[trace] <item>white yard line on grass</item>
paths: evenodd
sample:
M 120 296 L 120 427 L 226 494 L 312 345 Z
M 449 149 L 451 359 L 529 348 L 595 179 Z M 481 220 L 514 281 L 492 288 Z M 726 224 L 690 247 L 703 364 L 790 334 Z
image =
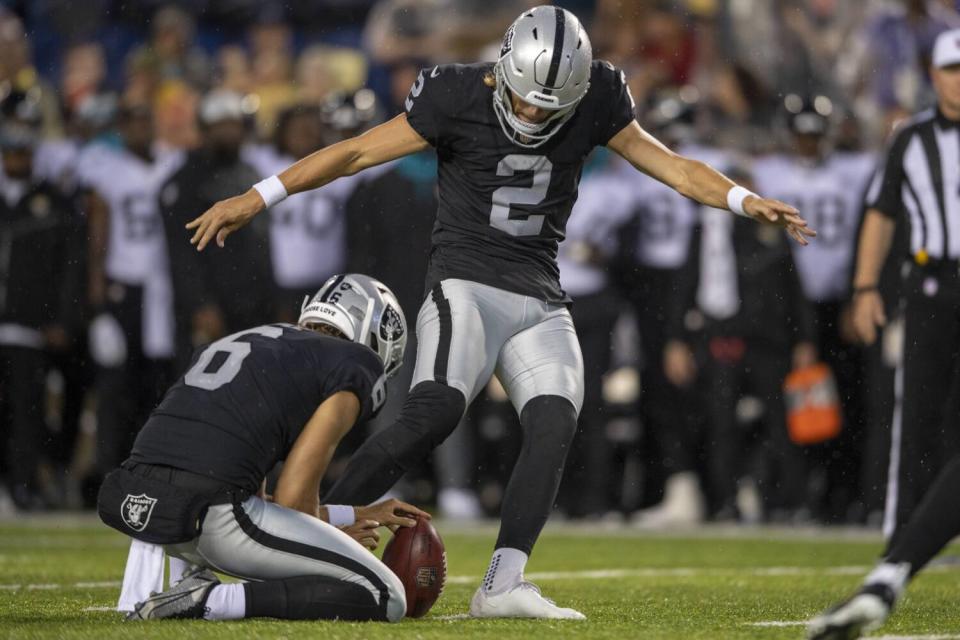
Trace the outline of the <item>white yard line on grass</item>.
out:
M 842 566 L 825 568 L 791 567 L 763 567 L 742 569 L 734 568 L 660 568 L 614 569 L 571 571 L 537 572 L 525 574 L 530 580 L 539 581 L 567 580 L 571 579 L 586 580 L 597 580 L 623 578 L 685 577 L 742 575 L 756 577 L 835 575 L 858 575 L 866 573 L 871 568 L 867 566 Z M 86 581 L 67 584 L 0 584 L 0 591 L 16 591 L 20 589 L 35 590 L 116 588 L 121 586 L 121 581 Z M 446 580 L 447 584 L 464 585 L 479 584 L 481 575 L 449 575 Z
M 873 567 L 864 565 L 860 566 L 815 567 L 787 567 L 721 568 L 661 568 L 607 569 L 572 571 L 534 572 L 526 574 L 527 578 L 534 581 L 573 580 L 596 580 L 626 578 L 729 576 L 769 577 L 830 575 L 835 576 L 863 575 Z M 116 588 L 121 586 L 121 581 L 82 581 L 68 584 L 0 584 L 0 591 L 32 590 Z M 464 585 L 479 584 L 481 575 L 447 575 L 446 584 Z M 957 567 L 952 565 L 930 566 L 928 572 L 956 571 Z

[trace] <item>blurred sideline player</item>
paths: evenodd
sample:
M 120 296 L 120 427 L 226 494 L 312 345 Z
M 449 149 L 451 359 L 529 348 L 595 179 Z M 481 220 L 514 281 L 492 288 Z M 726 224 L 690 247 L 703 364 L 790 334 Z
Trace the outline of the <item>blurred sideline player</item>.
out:
M 601 147 L 594 151 L 584 168 L 573 213 L 565 230 L 566 238 L 560 245 L 557 258 L 562 289 L 578 302 L 570 309 L 583 357 L 584 379 L 584 397 L 577 435 L 571 446 L 559 498 L 560 507 L 571 517 L 601 517 L 612 508 L 609 487 L 613 472 L 612 460 L 615 452 L 606 431 L 603 391 L 603 376 L 612 368 L 611 347 L 613 330 L 624 305 L 607 266 L 615 257 L 617 245 L 617 228 L 623 225 L 632 212 L 633 194 L 630 183 L 623 180 L 617 164 L 623 160 Z
M 523 577 L 524 566 L 552 507 L 583 398 L 583 362 L 567 305 L 571 301 L 559 285 L 556 254 L 575 196 L 583 161 L 594 147 L 607 145 L 638 168 L 697 200 L 783 226 L 799 243 L 812 233 L 793 207 L 749 193 L 706 165 L 672 153 L 637 125 L 624 74 L 606 62 L 593 62 L 590 41 L 576 17 L 559 7 L 539 6 L 525 12 L 508 28 L 497 64 L 445 65 L 421 70 L 405 103 L 406 112 L 362 135 L 322 149 L 242 195 L 220 202 L 187 225 L 199 250 L 215 239 L 218 244 L 264 209 L 292 194 L 324 185 L 337 178 L 434 146 L 439 156 L 439 206 L 425 300 L 418 318 L 418 355 L 413 387 L 395 424 L 370 437 L 327 498 L 366 502 L 380 496 L 451 433 L 469 404 L 496 372 L 520 417 L 525 439 L 502 503 L 501 530 L 489 569 L 471 604 L 471 614 L 481 617 L 539 617 L 583 619 L 581 613 L 554 605 Z
M 242 96 L 234 91 L 217 89 L 207 93 L 200 102 L 196 117 L 201 144 L 187 154 L 180 169 L 170 177 L 159 193 L 173 284 L 178 369 L 185 365 L 195 348 L 265 320 L 276 301 L 270 262 L 269 220 L 266 216 L 227 251 L 214 255 L 200 255 L 176 239 L 182 232 L 182 227 L 194 214 L 259 177 L 257 171 L 245 161 L 241 154 L 249 133 L 250 124 Z
M 144 421 L 168 384 L 174 351 L 173 296 L 162 221 L 158 203 L 161 186 L 183 160 L 182 153 L 161 151 L 154 143 L 153 112 L 147 105 L 125 104 L 119 109 L 118 124 L 123 144 L 119 149 L 97 143 L 81 153 L 77 178 L 84 193 L 88 221 L 89 267 L 88 297 L 95 316 L 90 329 L 90 346 L 93 359 L 98 364 L 97 473 L 102 474 L 119 465 L 132 443 L 136 426 Z
M 696 378 L 696 390 L 703 405 L 708 507 L 712 519 L 722 521 L 749 517 L 740 511 L 738 480 L 749 475 L 755 479 L 763 502 L 763 516 L 774 521 L 803 520 L 806 483 L 805 462 L 801 449 L 788 439 L 782 382 L 791 369 L 808 366 L 816 362 L 815 329 L 812 309 L 803 294 L 787 238 L 775 228 L 757 226 L 704 207 L 693 233 L 687 262 L 674 279 L 672 300 L 667 303 L 665 374 L 678 387 L 690 386 Z M 748 396 L 760 401 L 761 410 L 754 418 L 761 430 L 743 428 L 740 398 Z M 746 184 L 753 184 L 751 174 L 734 164 L 728 171 Z
M 844 420 L 843 431 L 838 440 L 825 445 L 821 453 L 828 479 L 821 514 L 829 521 L 841 521 L 863 514 L 848 509 L 855 507 L 861 497 L 858 488 L 860 458 L 859 445 L 863 435 L 863 402 L 861 386 L 861 352 L 852 333 L 847 310 L 853 260 L 862 207 L 862 197 L 876 161 L 873 153 L 835 152 L 831 147 L 831 116 L 834 106 L 824 95 L 806 99 L 792 93 L 784 100 L 791 140 L 788 152 L 765 157 L 754 163 L 753 172 L 758 189 L 795 204 L 809 216 L 818 232 L 817 242 L 807 250 L 793 252 L 804 294 L 815 309 L 819 352 L 834 373 L 840 394 Z
M 67 348 L 73 339 L 71 328 L 75 327 L 79 279 L 71 244 L 75 231 L 75 210 L 52 184 L 36 175 L 34 162 L 40 128 L 31 122 L 6 119 L 0 128 L 0 254 L 4 256 L 0 275 L 0 436 L 0 504 L 8 500 L 6 486 L 16 508 L 27 510 L 43 506 L 38 468 L 43 455 L 52 456 L 44 417 L 47 367 L 49 357 Z
M 705 500 L 697 475 L 698 463 L 699 397 L 693 384 L 675 384 L 666 375 L 667 318 L 679 275 L 688 259 L 692 235 L 699 222 L 699 206 L 663 183 L 651 179 L 634 180 L 635 220 L 624 229 L 625 269 L 625 277 L 640 332 L 643 363 L 640 414 L 644 424 L 643 459 L 650 470 L 649 485 L 662 486 L 662 502 L 637 514 L 636 523 L 646 527 L 694 525 L 705 517 Z M 659 139 L 682 155 L 698 159 L 715 167 L 727 164 L 726 153 L 698 143 L 696 115 L 698 99 L 690 86 L 677 91 L 661 92 L 653 97 L 644 115 L 644 123 Z
M 394 295 L 382 283 L 358 273 L 332 277 L 303 307 L 297 326 L 282 324 L 260 326 L 230 335 L 197 352 L 185 374 L 168 392 L 139 433 L 129 458 L 105 480 L 99 499 L 99 512 L 106 523 L 138 540 L 163 545 L 164 551 L 193 567 L 176 585 L 139 603 L 127 619 L 200 618 L 221 620 L 255 617 L 398 621 L 406 610 L 404 589 L 396 575 L 363 547 L 376 548 L 378 525 L 413 526 L 411 515 L 430 517 L 413 506 L 394 500 L 363 508 L 319 504 L 319 484 L 340 439 L 357 423 L 378 412 L 385 400 L 385 379 L 402 364 L 407 329 Z M 282 459 L 285 463 L 272 498 L 257 495 L 267 473 Z M 242 578 L 247 583 L 221 584 L 211 570 Z

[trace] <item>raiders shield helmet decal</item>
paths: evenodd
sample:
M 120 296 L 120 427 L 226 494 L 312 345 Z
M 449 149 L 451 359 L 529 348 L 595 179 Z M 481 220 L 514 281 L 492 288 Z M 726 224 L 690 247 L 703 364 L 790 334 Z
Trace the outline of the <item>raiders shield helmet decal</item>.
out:
M 399 314 L 393 306 L 387 305 L 384 310 L 381 317 L 379 329 L 379 335 L 381 340 L 385 340 L 394 341 L 403 335 L 403 324 Z
M 128 494 L 121 505 L 121 516 L 125 523 L 133 530 L 137 532 L 142 532 L 147 525 L 157 500 L 146 495 L 146 494 L 135 495 Z

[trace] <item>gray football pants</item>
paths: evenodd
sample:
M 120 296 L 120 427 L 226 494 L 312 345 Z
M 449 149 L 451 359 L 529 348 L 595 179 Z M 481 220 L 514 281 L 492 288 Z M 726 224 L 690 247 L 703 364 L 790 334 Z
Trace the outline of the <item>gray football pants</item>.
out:
M 369 551 L 345 533 L 327 523 L 303 513 L 268 502 L 255 496 L 238 505 L 224 504 L 211 506 L 205 516 L 201 535 L 193 541 L 164 547 L 166 552 L 193 565 L 206 567 L 241 579 L 259 581 L 318 575 L 358 584 L 369 590 L 379 604 L 385 605 L 387 620 L 396 621 L 403 617 L 406 607 L 404 587 L 395 574 Z
M 584 393 L 582 354 L 570 314 L 565 305 L 547 303 L 532 297 L 465 280 L 447 279 L 433 288 L 420 309 L 417 321 L 418 352 L 411 388 L 424 381 L 435 381 L 459 390 L 469 406 L 495 372 L 519 415 L 530 399 L 546 395 L 563 397 L 572 403 L 579 415 Z

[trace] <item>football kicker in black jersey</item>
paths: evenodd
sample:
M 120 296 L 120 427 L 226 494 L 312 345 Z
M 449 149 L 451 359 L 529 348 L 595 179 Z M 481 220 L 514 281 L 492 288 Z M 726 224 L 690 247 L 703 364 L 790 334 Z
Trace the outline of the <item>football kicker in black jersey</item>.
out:
M 563 240 L 566 223 L 575 202 L 582 168 L 588 154 L 595 146 L 603 146 L 634 119 L 633 104 L 623 73 L 605 61 L 592 63 L 590 88 L 571 119 L 542 146 L 530 149 L 517 146 L 503 132 L 493 107 L 491 89 L 484 84 L 484 77 L 492 73 L 493 64 L 445 65 L 422 70 L 405 102 L 408 124 L 438 150 L 439 206 L 433 233 L 434 249 L 427 278 L 426 290 L 447 278 L 467 279 L 550 302 L 570 302 L 560 285 L 556 259 L 558 243 Z

